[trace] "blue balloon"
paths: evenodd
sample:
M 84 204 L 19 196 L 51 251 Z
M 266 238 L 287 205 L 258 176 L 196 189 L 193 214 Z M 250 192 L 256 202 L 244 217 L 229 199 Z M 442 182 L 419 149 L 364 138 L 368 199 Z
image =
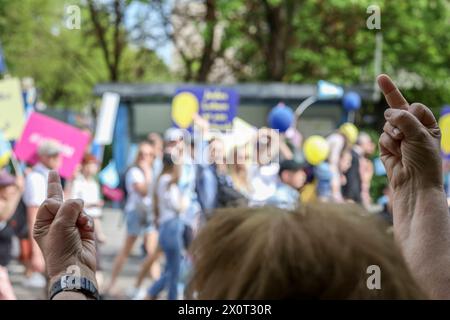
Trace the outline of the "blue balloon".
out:
M 271 128 L 278 130 L 281 132 L 285 132 L 290 127 L 293 122 L 294 118 L 294 113 L 291 108 L 288 107 L 283 104 L 279 104 L 273 108 L 270 112 L 268 116 L 268 123 Z
M 361 98 L 359 94 L 355 92 L 348 92 L 344 95 L 342 103 L 345 110 L 348 111 L 353 111 L 358 110 L 361 106 Z

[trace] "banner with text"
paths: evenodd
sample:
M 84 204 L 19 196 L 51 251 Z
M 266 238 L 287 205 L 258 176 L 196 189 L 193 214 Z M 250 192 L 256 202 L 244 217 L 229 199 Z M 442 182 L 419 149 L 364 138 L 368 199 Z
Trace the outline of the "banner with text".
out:
M 16 144 L 14 150 L 17 158 L 30 164 L 34 164 L 38 161 L 37 152 L 38 147 L 44 140 L 55 140 L 62 146 L 62 164 L 59 172 L 61 176 L 67 178 L 72 176 L 77 165 L 81 162 L 90 138 L 89 134 L 81 130 L 60 121 L 36 112 L 33 112 L 29 117 L 22 135 L 20 139 Z
M 204 119 L 208 120 L 212 128 L 223 130 L 231 128 L 233 120 L 237 114 L 239 99 L 237 91 L 231 88 L 215 87 L 205 87 L 182 87 L 177 89 L 172 102 L 172 119 L 175 126 L 182 128 L 188 128 L 192 126 L 193 117 L 196 113 L 200 114 Z

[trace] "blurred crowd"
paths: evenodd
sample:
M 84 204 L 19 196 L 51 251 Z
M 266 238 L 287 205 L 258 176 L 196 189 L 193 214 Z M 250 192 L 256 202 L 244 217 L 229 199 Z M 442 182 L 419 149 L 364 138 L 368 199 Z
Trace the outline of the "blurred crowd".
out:
M 126 226 L 126 237 L 114 260 L 111 275 L 102 275 L 100 252 L 102 244 L 107 240 L 102 228 L 102 210 L 106 201 L 112 201 L 110 195 L 103 192 L 98 177 L 101 164 L 98 159 L 87 151 L 73 178 L 63 180 L 65 197 L 83 199 L 86 213 L 94 219 L 97 244 L 97 279 L 102 295 L 115 297 L 125 294 L 131 299 L 158 298 L 165 289 L 169 300 L 183 297 L 185 281 L 191 266 L 191 259 L 187 250 L 201 227 L 218 208 L 247 206 L 256 207 L 269 205 L 285 209 L 293 209 L 305 203 L 317 202 L 356 203 L 366 208 L 371 208 L 370 186 L 374 170 L 371 158 L 377 146 L 366 132 L 360 132 L 352 123 L 345 123 L 323 139 L 325 145 L 316 145 L 313 151 L 305 149 L 303 136 L 294 127 L 283 133 L 269 128 L 256 129 L 252 135 L 243 141 L 230 142 L 210 130 L 208 122 L 196 115 L 192 132 L 171 127 L 161 135 L 155 132 L 150 133 L 147 139 L 138 144 L 135 159 L 121 175 L 118 189 L 123 195 L 122 207 Z M 48 140 L 41 143 L 37 152 L 38 162 L 31 168 L 18 164 L 5 167 L 0 174 L 0 299 L 15 299 L 14 289 L 8 279 L 8 265 L 11 260 L 12 238 L 17 238 L 20 245 L 20 261 L 25 267 L 24 287 L 45 288 L 47 280 L 44 276 L 45 264 L 41 251 L 32 237 L 32 228 L 39 207 L 46 197 L 47 179 L 50 170 L 58 170 L 61 164 L 61 147 L 57 142 Z M 121 292 L 116 284 L 120 274 L 137 241 L 142 236 L 146 257 L 141 266 L 135 282 L 126 292 Z M 148 276 L 154 281 L 149 289 L 141 285 Z M 321 158 L 311 162 L 309 152 L 319 152 Z M 387 209 L 381 214 L 391 223 L 392 219 Z

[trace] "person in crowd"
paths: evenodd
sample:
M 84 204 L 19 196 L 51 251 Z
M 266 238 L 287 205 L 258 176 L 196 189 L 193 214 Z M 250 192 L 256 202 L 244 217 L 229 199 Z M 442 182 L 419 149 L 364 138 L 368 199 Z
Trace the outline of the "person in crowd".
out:
M 279 175 L 280 179 L 277 185 L 276 193 L 267 201 L 267 205 L 272 205 L 281 208 L 294 210 L 299 204 L 300 196 L 299 191 L 304 185 L 306 181 L 306 174 L 304 170 L 304 166 L 294 160 L 285 160 L 280 163 Z
M 361 195 L 362 190 L 361 186 L 360 163 L 360 158 L 357 152 L 355 151 L 354 146 L 350 147 L 352 148 L 344 149 L 340 159 L 340 169 L 342 182 L 341 187 L 341 191 L 345 202 L 346 201 L 351 201 L 356 203 L 361 204 L 362 200 Z
M 271 207 L 223 209 L 218 212 L 201 231 L 193 244 L 192 251 L 195 271 L 188 289 L 188 297 L 200 299 L 331 299 L 418 299 L 427 297 L 415 281 L 392 238 L 385 233 L 385 223 L 373 216 L 366 216 L 362 208 L 349 204 L 336 204 L 332 206 L 326 203 L 305 204 L 293 211 Z M 382 286 L 374 291 L 368 288 L 368 271 L 374 264 L 382 270 Z M 235 265 L 239 265 L 239 272 L 236 271 Z
M 0 300 L 17 300 L 9 278 L 7 267 L 11 259 L 12 239 L 15 233 L 12 224 L 12 218 L 19 203 L 23 191 L 24 183 L 22 176 L 14 177 L 3 168 L 0 172 Z
M 168 288 L 168 300 L 176 300 L 178 296 L 178 283 L 182 258 L 183 242 L 183 234 L 186 227 L 181 217 L 189 206 L 190 199 L 189 195 L 183 194 L 182 190 L 179 186 L 179 180 L 181 176 L 181 166 L 174 163 L 171 154 L 165 154 L 163 160 L 163 170 L 157 181 L 154 196 L 155 220 L 159 228 L 159 244 L 165 255 L 166 261 L 164 272 L 161 277 L 150 288 L 148 292 L 148 297 L 155 300 L 164 288 Z
M 110 282 L 106 290 L 106 294 L 116 294 L 115 286 L 117 278 L 135 243 L 139 236 L 143 235 L 148 255 L 153 254 L 157 249 L 157 242 L 158 236 L 156 228 L 152 223 L 152 196 L 154 180 L 152 169 L 152 164 L 154 157 L 154 148 L 149 142 L 140 142 L 138 149 L 138 153 L 134 165 L 127 170 L 125 178 L 125 182 L 127 193 L 127 197 L 125 207 L 125 214 L 127 229 L 127 233 L 124 245 L 114 261 Z
M 228 170 L 234 189 L 239 192 L 247 198 L 250 198 L 253 190 L 250 181 L 250 175 L 248 167 L 249 165 L 249 155 L 246 146 L 242 146 L 240 147 L 236 147 L 230 152 L 233 152 L 233 159 L 232 163 L 228 164 Z
M 153 145 L 155 152 L 155 158 L 153 162 L 153 171 L 154 177 L 158 177 L 160 174 L 162 170 L 162 159 L 164 151 L 164 143 L 162 138 L 159 133 L 155 132 L 152 132 L 148 134 L 148 138 L 146 139 L 150 142 L 149 143 Z
M 288 146 L 292 153 L 292 158 L 289 158 L 300 162 L 301 162 L 305 161 L 304 160 L 302 152 L 301 147 L 303 143 L 303 137 L 299 130 L 297 129 L 298 127 L 298 120 L 296 117 L 296 120 L 294 124 L 287 129 L 287 130 L 284 134 L 286 145 Z
M 190 200 L 189 205 L 181 216 L 185 226 L 183 229 L 183 244 L 185 248 L 188 248 L 200 223 L 200 212 L 212 209 L 215 202 L 214 198 L 217 191 L 217 189 L 212 178 L 209 165 L 201 160 L 203 156 L 203 152 L 208 152 L 208 148 L 203 145 L 208 143 L 205 141 L 206 133 L 209 130 L 208 123 L 198 115 L 195 115 L 193 121 L 195 127 L 194 136 L 187 135 L 187 133 L 177 128 L 170 128 L 165 132 L 164 139 L 165 141 L 164 152 L 172 155 L 180 161 L 177 164 L 181 166 L 181 175 L 178 181 L 179 186 Z M 143 298 L 145 294 L 142 284 L 148 273 L 148 271 L 160 257 L 162 252 L 160 247 L 152 254 L 148 254 L 141 267 L 134 285 L 128 292 L 128 296 L 135 300 L 139 300 Z M 199 146 L 198 150 L 195 145 Z
M 183 146 L 182 144 L 184 136 L 181 130 L 174 128 L 169 128 L 165 134 L 165 141 L 162 140 L 161 136 L 157 133 L 153 132 L 148 135 L 148 140 L 155 150 L 155 159 L 153 163 L 153 174 L 154 172 L 155 182 L 161 174 L 163 167 L 163 159 L 164 151 L 176 154 L 181 154 L 183 151 Z M 162 249 L 158 246 L 152 253 L 147 255 L 143 263 L 142 263 L 134 284 L 133 287 L 127 290 L 127 296 L 134 300 L 142 300 L 146 295 L 146 289 L 142 286 L 145 279 L 150 274 L 153 279 L 158 278 L 151 275 L 151 269 L 160 258 L 162 254 Z
M 356 141 L 358 133 L 358 129 L 354 125 L 350 123 L 345 123 L 340 126 L 338 130 L 327 137 L 327 141 L 329 145 L 330 151 L 328 159 L 329 167 L 331 171 L 332 175 L 331 183 L 332 195 L 332 200 L 336 202 L 343 202 L 344 198 L 342 194 L 342 173 L 339 169 L 339 163 L 343 150 L 352 146 Z
M 374 172 L 374 167 L 370 157 L 375 151 L 376 147 L 375 143 L 371 139 L 370 135 L 365 132 L 361 132 L 358 136 L 358 138 L 354 148 L 355 153 L 359 156 L 359 162 L 360 166 L 359 171 L 361 179 L 361 196 L 362 204 L 367 208 L 371 205 L 372 201 L 370 194 L 370 188 L 371 182 Z
M 331 170 L 330 165 L 328 161 L 324 161 L 313 168 L 314 180 L 316 187 L 316 197 L 312 200 L 317 200 L 323 202 L 329 202 L 333 201 L 332 188 L 332 180 L 333 174 Z M 302 195 L 304 192 L 302 190 Z
M 101 243 L 103 243 L 107 240 L 101 224 L 102 210 L 104 202 L 101 197 L 99 182 L 95 179 L 98 173 L 99 167 L 97 158 L 91 154 L 85 154 L 82 161 L 80 171 L 76 176 L 72 183 L 66 183 L 66 189 L 69 197 L 75 199 L 80 199 L 84 201 L 84 207 L 87 214 L 92 217 L 94 222 L 96 239 Z
M 221 151 L 218 150 L 219 146 L 218 142 L 202 141 L 205 145 L 200 146 L 204 152 L 207 152 L 207 159 L 203 159 L 206 161 L 200 161 L 197 163 L 195 188 L 202 213 L 202 219 L 206 220 L 207 216 L 211 215 L 214 209 L 217 207 L 219 194 L 218 193 L 219 186 L 218 185 L 217 170 L 220 169 L 221 164 L 218 165 L 214 154 Z M 196 147 L 194 145 L 193 149 L 194 155 L 196 151 Z
M 48 174 L 50 170 L 56 170 L 61 166 L 62 160 L 61 156 L 62 148 L 58 142 L 53 140 L 43 140 L 37 149 L 38 161 L 33 167 L 31 171 L 26 175 L 25 188 L 23 199 L 27 209 L 27 222 L 29 229 L 29 242 L 31 246 L 31 256 L 29 262 L 26 263 L 26 278 L 23 285 L 38 288 L 43 288 L 46 284 L 46 279 L 42 274 L 45 270 L 45 262 L 39 247 L 32 236 L 32 232 L 38 209 L 41 203 L 45 200 Z
M 359 170 L 359 162 L 356 163 L 356 168 L 355 165 L 354 158 L 355 158 L 354 154 L 351 148 L 344 148 L 341 153 L 339 160 L 338 170 L 340 174 L 341 192 L 343 196 L 343 201 L 357 202 L 353 196 L 356 194 L 358 197 L 360 194 L 360 186 L 359 171 L 357 177 L 355 180 L 350 171 L 355 168 Z M 351 194 L 352 188 L 358 190 L 355 192 Z M 358 186 L 355 185 L 358 184 Z
M 278 134 L 274 129 L 262 128 L 257 132 L 256 143 L 256 164 L 251 165 L 249 172 L 252 194 L 251 192 L 249 204 L 251 206 L 263 206 L 269 198 L 274 195 L 278 181 L 279 163 L 278 164 L 279 154 L 279 147 L 280 139 Z
M 244 166 L 249 157 L 245 150 L 234 149 L 233 160 L 228 165 L 227 161 L 224 142 L 218 138 L 212 138 L 209 144 L 210 156 L 214 168 L 217 184 L 216 208 L 246 206 L 248 202 L 248 196 L 250 188 L 248 178 L 248 171 L 246 166 Z M 235 187 L 235 180 L 242 181 L 246 187 L 242 193 L 238 191 L 239 187 Z M 232 171 L 237 169 L 238 173 L 233 180 Z M 241 161 L 237 161 L 238 157 L 241 157 Z M 240 168 L 235 168 L 235 166 L 243 166 Z M 240 175 L 241 179 L 235 179 Z M 246 148 L 245 146 L 240 148 Z
M 220 145 L 217 141 L 213 140 L 210 143 L 210 156 L 211 164 L 198 164 L 196 175 L 196 190 L 202 211 L 209 211 L 215 208 L 216 202 L 217 189 L 215 171 L 215 161 L 212 160 L 220 156 L 215 153 L 221 153 L 220 149 Z M 143 283 L 151 267 L 159 258 L 162 252 L 159 247 L 158 250 L 152 255 L 147 255 L 147 256 L 136 278 L 136 281 L 133 288 L 129 291 L 128 296 L 134 300 L 141 300 L 146 296 L 146 291 L 142 286 Z M 173 142 L 177 143 L 178 139 L 182 137 L 181 132 L 177 130 L 175 131 L 171 130 L 174 134 L 167 134 L 167 144 L 171 146 L 166 149 L 173 151 L 170 147 L 174 148 Z M 191 142 L 191 152 L 195 155 L 195 146 L 192 146 L 192 140 Z M 185 245 L 189 245 L 184 238 Z
M 188 211 L 184 216 L 184 219 L 187 226 L 187 233 L 193 234 L 194 231 L 198 223 L 199 215 L 201 209 L 197 198 L 197 194 L 195 190 L 196 174 L 195 153 L 192 155 L 191 142 L 191 136 L 177 128 L 169 128 L 165 133 L 165 153 L 170 153 L 175 157 L 181 166 L 181 175 L 179 181 L 179 186 L 187 196 L 191 199 Z M 195 135 L 192 139 L 196 139 Z
M 390 186 L 386 185 L 383 190 L 383 196 L 378 199 L 377 203 L 383 208 L 380 212 L 379 210 L 379 214 L 391 227 L 393 224 L 393 219 L 392 212 L 393 214 L 392 203 L 392 190 Z

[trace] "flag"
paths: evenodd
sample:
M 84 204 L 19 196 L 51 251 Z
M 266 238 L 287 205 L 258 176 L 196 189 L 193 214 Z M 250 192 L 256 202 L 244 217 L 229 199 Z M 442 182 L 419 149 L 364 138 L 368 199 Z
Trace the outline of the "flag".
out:
M 12 150 L 11 149 L 11 145 L 9 141 L 5 139 L 4 135 L 2 131 L 0 131 L 0 168 L 2 168 L 6 166 L 9 162 L 11 155 Z
M 317 86 L 317 97 L 324 100 L 329 99 L 339 99 L 343 97 L 344 93 L 344 89 L 341 87 L 329 82 L 323 80 L 319 80 Z
M 99 174 L 99 179 L 101 183 L 101 184 L 105 185 L 112 189 L 117 188 L 120 182 L 120 178 L 116 169 L 116 167 L 114 161 L 112 160 Z

